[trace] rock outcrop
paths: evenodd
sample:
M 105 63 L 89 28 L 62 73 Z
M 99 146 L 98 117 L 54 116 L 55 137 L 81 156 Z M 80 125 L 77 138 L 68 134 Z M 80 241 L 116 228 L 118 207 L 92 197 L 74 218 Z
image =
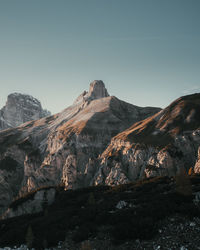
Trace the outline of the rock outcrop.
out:
M 75 100 L 74 104 L 76 104 L 83 101 L 88 101 L 96 99 L 104 98 L 105 97 L 109 97 L 109 95 L 105 86 L 104 82 L 101 80 L 94 80 L 90 85 L 89 92 L 85 91 Z
M 62 181 L 67 189 L 72 188 L 86 187 L 95 183 L 96 177 L 101 167 L 101 155 L 109 144 L 112 137 L 125 130 L 134 123 L 144 119 L 160 111 L 159 108 L 146 107 L 146 108 L 139 107 L 129 104 L 109 95 L 102 81 L 94 81 L 90 86 L 89 92 L 84 92 L 73 105 L 69 107 L 62 112 L 39 120 L 28 122 L 16 128 L 7 130 L 0 132 L 0 173 L 1 177 L 0 186 L 0 203 L 2 210 L 17 196 L 33 190 L 40 187 L 60 184 Z
M 197 159 L 194 170 L 195 173 L 200 173 L 200 146 L 198 150 L 198 155 Z
M 42 211 L 45 213 L 45 209 L 54 202 L 55 199 L 56 189 L 52 187 L 47 188 L 41 189 L 31 193 L 27 194 L 27 196 L 19 198 L 11 204 L 6 212 L 2 217 L 2 219 L 10 218 L 23 215 L 25 214 L 29 214 L 38 213 Z
M 39 101 L 35 98 L 29 95 L 26 95 L 18 93 L 13 93 L 8 96 L 6 104 L 0 111 L 0 130 L 6 129 L 9 128 L 16 127 L 28 121 L 32 120 L 36 120 L 46 116 L 50 116 L 50 112 L 46 110 L 43 110 L 40 101 Z
M 97 99 L 102 98 L 110 96 L 109 95 L 106 88 L 105 87 L 104 83 L 102 82 L 104 81 L 99 80 L 99 81 L 97 80 L 95 81 L 93 81 L 90 85 L 90 87 L 88 95 L 91 99 Z

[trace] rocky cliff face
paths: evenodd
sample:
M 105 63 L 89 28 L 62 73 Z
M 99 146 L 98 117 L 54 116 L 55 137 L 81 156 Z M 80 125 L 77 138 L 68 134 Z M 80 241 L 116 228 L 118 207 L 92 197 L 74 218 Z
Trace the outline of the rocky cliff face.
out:
M 116 184 L 125 183 L 144 177 L 167 175 L 171 176 L 176 174 L 183 167 L 187 172 L 191 166 L 195 172 L 199 172 L 199 159 L 197 159 L 199 144 L 200 146 L 200 118 L 199 114 L 200 104 L 200 93 L 180 98 L 163 110 L 151 117 L 136 123 L 128 129 L 119 134 L 113 138 L 110 144 L 100 157 L 101 161 L 101 165 L 95 178 L 94 184 Z
M 12 203 L 7 210 L 2 216 L 2 219 L 10 218 L 23 215 L 26 214 L 30 214 L 37 213 L 43 211 L 45 212 L 46 207 L 50 205 L 54 202 L 55 199 L 56 189 L 52 187 L 49 188 L 46 188 L 30 193 L 26 196 L 20 198 Z
M 109 95 L 105 86 L 104 82 L 101 80 L 94 80 L 90 85 L 89 92 L 85 91 L 75 100 L 74 104 L 76 104 L 83 101 L 87 101 L 91 100 L 98 99 L 106 97 L 109 97 Z
M 0 172 L 1 176 L 0 187 L 0 204 L 3 210 L 11 202 L 13 198 L 21 194 L 32 191 L 36 188 L 51 185 L 56 185 L 63 182 L 66 188 L 73 188 L 84 187 L 94 184 L 101 167 L 101 155 L 109 144 L 112 137 L 125 130 L 132 124 L 148 117 L 160 111 L 160 109 L 151 107 L 143 108 L 129 104 L 109 95 L 102 81 L 94 81 L 90 86 L 89 91 L 84 93 L 78 98 L 74 104 L 58 114 L 38 120 L 28 122 L 16 128 L 7 130 L 0 132 Z
M 26 95 L 18 93 L 13 93 L 8 96 L 6 104 L 0 111 L 0 130 L 2 130 L 8 128 L 16 127 L 28 121 L 32 120 L 36 120 L 46 116 L 50 116 L 50 112 L 46 110 L 43 110 L 40 102 L 35 98 L 29 95 Z
M 198 150 L 198 155 L 197 159 L 194 170 L 195 173 L 200 173 L 200 146 Z

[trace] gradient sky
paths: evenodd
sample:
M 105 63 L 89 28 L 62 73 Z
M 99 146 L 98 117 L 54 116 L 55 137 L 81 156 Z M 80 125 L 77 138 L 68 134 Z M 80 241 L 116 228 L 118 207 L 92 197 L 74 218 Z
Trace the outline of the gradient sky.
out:
M 164 107 L 176 98 L 189 93 L 200 92 L 200 0 L 14 0 L 0 0 L 0 106 L 2 107 L 6 100 L 7 95 L 12 92 L 18 92 L 30 94 L 39 99 L 44 107 L 55 113 L 60 111 L 71 104 L 78 95 L 84 90 L 88 90 L 89 84 L 93 79 L 100 79 L 104 81 L 109 93 L 131 103 L 142 106 L 157 106 Z

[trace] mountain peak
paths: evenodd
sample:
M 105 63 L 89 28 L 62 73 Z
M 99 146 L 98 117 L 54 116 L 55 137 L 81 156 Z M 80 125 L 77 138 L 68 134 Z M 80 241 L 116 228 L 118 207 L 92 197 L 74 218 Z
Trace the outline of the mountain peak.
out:
M 9 128 L 16 127 L 28 121 L 35 120 L 48 116 L 51 114 L 49 111 L 43 109 L 40 101 L 32 96 L 30 95 L 18 93 L 15 92 L 8 95 L 7 100 L 5 106 L 1 109 L 0 110 L 0 130 L 6 129 Z
M 88 95 L 90 97 L 93 99 L 97 99 L 102 98 L 110 96 L 109 95 L 106 88 L 105 89 L 105 85 L 103 81 L 101 80 L 94 80 L 91 84 L 90 82 L 90 87 Z
M 90 83 L 90 85 L 89 92 L 85 91 L 75 100 L 74 104 L 76 104 L 85 100 L 93 100 L 102 98 L 111 96 L 108 93 L 104 83 L 102 80 L 94 80 L 94 81 Z
M 15 101 L 17 105 L 19 105 L 24 102 L 27 102 L 31 103 L 36 106 L 37 105 L 39 107 L 41 107 L 41 104 L 39 100 L 30 95 L 26 94 L 24 94 L 15 92 L 10 94 L 9 94 L 7 98 L 7 104 L 9 104 L 11 102 Z

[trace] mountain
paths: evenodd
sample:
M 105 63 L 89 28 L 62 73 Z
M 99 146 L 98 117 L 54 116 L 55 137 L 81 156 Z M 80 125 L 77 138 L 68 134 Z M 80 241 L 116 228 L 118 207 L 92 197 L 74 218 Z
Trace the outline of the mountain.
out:
M 9 128 L 16 127 L 28 121 L 32 120 L 36 120 L 46 116 L 50 116 L 50 112 L 46 110 L 43 110 L 40 101 L 33 97 L 32 96 L 18 93 L 13 93 L 8 96 L 6 104 L 0 111 L 0 130 L 1 130 Z
M 101 161 L 101 167 L 96 175 L 95 184 L 113 184 L 126 183 L 140 178 L 166 175 L 173 176 L 183 168 L 187 171 L 190 169 L 198 173 L 200 172 L 200 117 L 199 113 L 200 107 L 200 94 L 194 94 L 179 98 L 167 107 L 156 114 L 141 121 L 134 123 L 131 127 L 115 136 L 109 145 L 100 157 Z
M 102 81 L 95 81 L 90 84 L 89 92 L 85 91 L 76 99 L 73 105 L 64 110 L 60 113 L 34 121 L 28 122 L 16 128 L 5 130 L 0 132 L 0 172 L 1 176 L 0 185 L 0 204 L 3 211 L 14 198 L 22 194 L 33 190 L 40 187 L 60 184 L 62 181 L 67 189 L 84 187 L 95 184 L 96 177 L 101 167 L 100 157 L 110 142 L 112 137 L 123 131 L 129 127 L 134 123 L 144 119 L 160 111 L 159 108 L 148 107 L 144 108 L 135 106 L 122 101 L 115 97 L 109 95 Z

